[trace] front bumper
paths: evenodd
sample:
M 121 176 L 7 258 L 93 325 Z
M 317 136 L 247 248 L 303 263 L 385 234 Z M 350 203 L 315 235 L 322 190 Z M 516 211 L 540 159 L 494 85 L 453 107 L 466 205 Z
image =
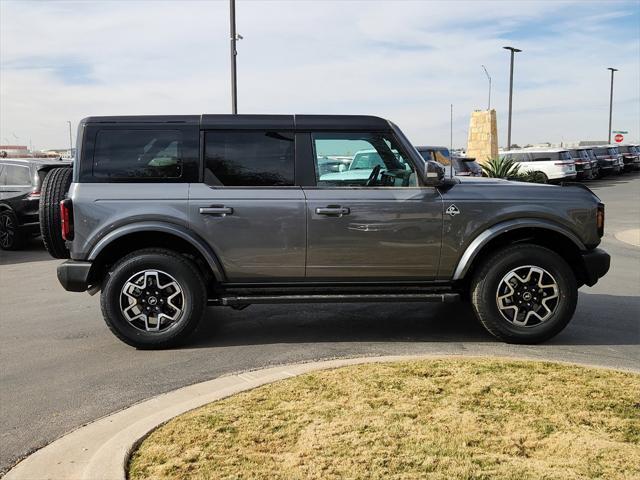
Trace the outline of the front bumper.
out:
M 610 267 L 610 254 L 599 248 L 595 248 L 587 252 L 582 253 L 583 264 L 585 276 L 584 280 L 586 285 L 591 286 L 595 285 L 599 279 L 603 277 L 608 271 Z
M 68 260 L 57 266 L 57 276 L 59 281 L 65 290 L 76 292 L 82 292 L 87 290 L 89 286 L 89 277 L 92 264 L 91 262 Z

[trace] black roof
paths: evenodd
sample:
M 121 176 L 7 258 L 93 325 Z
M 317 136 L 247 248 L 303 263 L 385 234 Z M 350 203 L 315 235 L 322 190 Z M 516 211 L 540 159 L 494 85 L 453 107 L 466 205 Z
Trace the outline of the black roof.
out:
M 135 116 L 111 116 L 89 117 L 82 120 L 82 124 L 171 124 L 198 125 L 203 128 L 230 129 L 251 129 L 262 128 L 312 130 L 347 129 L 378 130 L 387 130 L 391 127 L 387 120 L 375 116 L 353 115 L 279 115 L 245 114 L 234 115 L 230 114 L 206 114 L 202 115 Z

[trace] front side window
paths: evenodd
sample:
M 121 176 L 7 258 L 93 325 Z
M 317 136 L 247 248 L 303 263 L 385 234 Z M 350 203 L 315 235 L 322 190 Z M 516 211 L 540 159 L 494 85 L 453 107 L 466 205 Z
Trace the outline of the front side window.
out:
M 413 165 L 392 134 L 373 132 L 361 132 L 345 133 L 341 132 L 329 133 L 312 133 L 316 163 L 316 178 L 318 186 L 335 187 L 413 187 L 418 186 L 417 176 Z M 339 161 L 344 166 L 337 171 L 328 171 L 325 166 Z
M 208 131 L 205 138 L 205 168 L 204 177 L 205 183 L 212 186 L 251 187 L 277 187 L 294 185 L 294 157 L 295 147 L 294 134 L 290 132 L 266 131 Z
M 13 165 L 5 165 L 5 185 L 16 186 L 31 186 L 31 176 L 29 167 L 25 166 Z
M 101 130 L 97 132 L 94 156 L 93 173 L 96 178 L 123 179 L 175 179 L 182 177 L 183 161 L 181 157 L 182 143 L 182 135 L 181 131 L 165 130 Z

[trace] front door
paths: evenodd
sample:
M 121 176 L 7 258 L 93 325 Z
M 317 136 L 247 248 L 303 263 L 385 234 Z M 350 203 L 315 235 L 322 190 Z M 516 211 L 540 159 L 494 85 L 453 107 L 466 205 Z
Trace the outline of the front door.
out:
M 191 184 L 189 198 L 189 215 L 191 227 L 209 243 L 221 262 L 228 280 L 232 282 L 254 282 L 296 280 L 304 280 L 306 239 L 305 220 L 305 198 L 301 188 L 294 186 L 294 136 L 293 132 L 264 130 L 226 131 L 205 131 L 204 172 L 204 183 Z
M 400 280 L 433 280 L 437 275 L 440 253 L 443 217 L 441 196 L 435 188 L 421 185 L 414 164 L 391 132 L 324 132 L 312 134 L 316 171 L 316 186 L 304 188 L 307 199 L 307 280 L 364 280 L 377 281 Z

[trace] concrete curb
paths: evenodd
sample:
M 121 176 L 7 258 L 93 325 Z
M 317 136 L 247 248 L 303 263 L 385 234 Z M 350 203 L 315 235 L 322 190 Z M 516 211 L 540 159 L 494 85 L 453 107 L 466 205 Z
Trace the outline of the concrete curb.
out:
M 629 244 L 636 247 L 640 247 L 640 229 L 632 229 L 621 231 L 615 233 L 615 238 L 622 242 Z
M 152 398 L 78 428 L 25 458 L 5 475 L 5 480 L 29 479 L 76 480 L 126 480 L 126 464 L 131 453 L 141 440 L 157 427 L 179 415 L 214 401 L 267 384 L 309 372 L 367 363 L 449 358 L 482 358 L 475 355 L 400 355 L 341 359 L 273 367 L 221 377 L 175 390 Z M 541 359 L 505 356 L 503 360 L 545 361 Z

